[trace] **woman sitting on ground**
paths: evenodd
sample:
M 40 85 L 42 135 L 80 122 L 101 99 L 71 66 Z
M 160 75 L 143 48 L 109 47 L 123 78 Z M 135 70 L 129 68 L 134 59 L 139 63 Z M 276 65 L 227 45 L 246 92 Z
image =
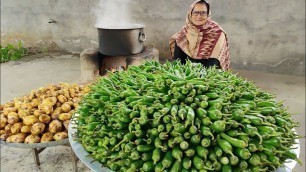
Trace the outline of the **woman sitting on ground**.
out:
M 229 70 L 230 58 L 229 49 L 228 44 L 227 37 L 225 33 L 221 27 L 215 22 L 210 19 L 210 5 L 204 0 L 197 0 L 191 5 L 190 9 L 187 14 L 186 23 L 180 31 L 172 36 L 170 40 L 170 49 L 173 60 L 178 59 L 184 64 L 188 58 L 191 62 L 200 63 L 205 67 L 214 66 L 214 65 L 225 70 Z

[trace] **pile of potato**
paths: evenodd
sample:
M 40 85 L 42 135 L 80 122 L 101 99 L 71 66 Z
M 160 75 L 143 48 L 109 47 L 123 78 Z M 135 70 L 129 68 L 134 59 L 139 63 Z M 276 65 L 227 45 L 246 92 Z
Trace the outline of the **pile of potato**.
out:
M 77 107 L 82 95 L 90 91 L 88 85 L 84 85 L 80 86 L 76 84 L 60 83 L 59 84 L 51 85 L 34 90 L 27 94 L 19 98 L 17 98 L 5 104 L 0 106 L 1 123 L 0 128 L 0 139 L 10 143 L 40 143 L 64 139 L 68 137 L 68 125 L 71 118 Z

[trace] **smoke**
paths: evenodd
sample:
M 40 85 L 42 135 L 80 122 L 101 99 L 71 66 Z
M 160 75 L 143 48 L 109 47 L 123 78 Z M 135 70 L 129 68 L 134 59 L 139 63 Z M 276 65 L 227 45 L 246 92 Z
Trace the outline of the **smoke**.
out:
M 96 18 L 95 26 L 97 27 L 101 27 L 101 26 L 105 27 L 110 26 L 120 26 L 130 24 L 132 24 L 130 7 L 129 7 L 131 0 L 100 0 L 98 5 L 96 9 L 94 9 L 94 11 Z

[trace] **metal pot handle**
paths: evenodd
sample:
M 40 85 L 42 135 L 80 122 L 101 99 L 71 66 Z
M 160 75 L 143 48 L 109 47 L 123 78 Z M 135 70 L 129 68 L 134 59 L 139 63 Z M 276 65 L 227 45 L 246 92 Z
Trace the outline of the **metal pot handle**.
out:
M 139 34 L 139 40 L 140 42 L 144 42 L 146 40 L 146 36 L 144 32 L 141 31 Z

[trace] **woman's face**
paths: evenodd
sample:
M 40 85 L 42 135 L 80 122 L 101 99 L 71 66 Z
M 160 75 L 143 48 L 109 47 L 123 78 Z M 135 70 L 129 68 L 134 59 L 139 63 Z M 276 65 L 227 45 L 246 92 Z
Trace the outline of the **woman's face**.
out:
M 206 23 L 208 14 L 207 13 L 207 8 L 205 4 L 196 4 L 191 14 L 193 24 L 198 25 L 196 26 L 204 25 Z

